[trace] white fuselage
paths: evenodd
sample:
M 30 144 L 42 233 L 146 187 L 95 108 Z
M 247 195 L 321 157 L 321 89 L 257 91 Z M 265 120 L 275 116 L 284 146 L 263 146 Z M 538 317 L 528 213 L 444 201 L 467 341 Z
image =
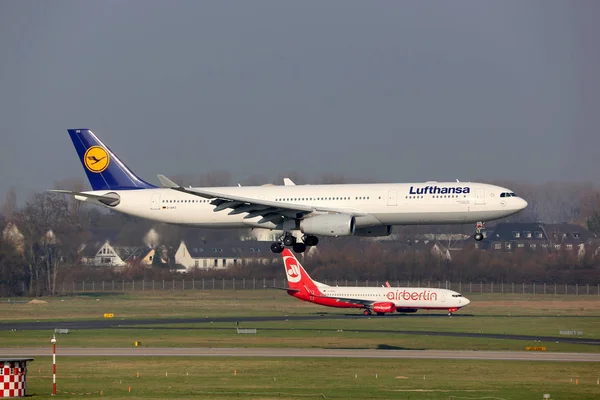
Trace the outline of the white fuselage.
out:
M 209 188 L 214 192 L 298 205 L 334 208 L 356 215 L 356 228 L 384 225 L 437 224 L 458 224 L 499 219 L 513 214 L 525 208 L 527 203 L 519 197 L 500 197 L 501 193 L 510 192 L 508 189 L 488 184 L 448 182 L 427 182 L 402 184 L 359 184 L 232 187 Z M 121 212 L 161 222 L 203 227 L 235 228 L 252 227 L 274 229 L 275 225 L 271 223 L 258 223 L 260 217 L 245 219 L 244 214 L 228 215 L 229 210 L 215 212 L 211 201 L 198 196 L 166 188 L 155 189 L 91 191 L 86 193 L 101 195 L 116 193 L 120 198 L 119 204 L 111 208 Z M 85 201 L 101 204 L 89 198 Z M 443 193 L 445 187 L 451 193 Z
M 415 287 L 402 287 L 398 288 L 390 287 L 348 287 L 318 286 L 323 298 L 314 302 L 326 305 L 330 305 L 327 297 L 338 298 L 344 298 L 368 301 L 372 301 L 380 303 L 393 303 L 397 309 L 459 309 L 468 305 L 470 301 L 459 293 L 447 289 Z

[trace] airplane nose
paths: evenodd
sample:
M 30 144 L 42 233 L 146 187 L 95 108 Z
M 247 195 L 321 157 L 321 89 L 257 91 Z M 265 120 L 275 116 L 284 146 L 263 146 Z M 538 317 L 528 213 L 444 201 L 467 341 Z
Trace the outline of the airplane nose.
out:
M 520 199 L 520 203 L 519 207 L 521 210 L 525 209 L 528 205 L 527 201 L 521 198 Z
M 463 298 L 463 302 L 464 306 L 468 306 L 466 305 L 470 304 L 470 300 L 464 297 Z

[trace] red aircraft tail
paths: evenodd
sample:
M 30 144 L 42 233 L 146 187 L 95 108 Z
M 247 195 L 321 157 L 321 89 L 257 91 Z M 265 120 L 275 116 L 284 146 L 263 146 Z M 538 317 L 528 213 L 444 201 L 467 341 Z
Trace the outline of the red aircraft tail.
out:
M 291 289 L 297 290 L 301 293 L 307 293 L 311 295 L 318 295 L 320 292 L 315 283 L 290 250 L 286 248 L 282 253 L 282 255 L 286 272 L 286 276 L 288 283 L 288 287 Z

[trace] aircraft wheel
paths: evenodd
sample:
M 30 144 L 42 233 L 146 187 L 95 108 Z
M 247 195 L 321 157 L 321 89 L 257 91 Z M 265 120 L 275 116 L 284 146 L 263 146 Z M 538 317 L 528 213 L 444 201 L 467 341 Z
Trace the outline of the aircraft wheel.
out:
M 297 243 L 293 244 L 293 251 L 296 253 L 301 253 L 305 252 L 307 246 L 303 243 Z
M 282 253 L 284 249 L 284 247 L 281 243 L 277 242 L 273 242 L 275 243 L 272 243 L 270 248 L 273 253 Z
M 363 313 L 363 315 L 367 316 L 371 315 L 371 311 L 369 310 L 364 310 Z
M 283 240 L 283 244 L 286 246 L 292 246 L 296 243 L 296 239 L 294 236 L 290 235 L 286 235 Z
M 475 233 L 474 235 L 474 239 L 477 241 L 479 241 L 483 240 L 483 234 L 479 233 Z
M 306 235 L 303 239 L 304 243 L 308 246 L 316 246 L 318 243 L 318 237 L 313 235 Z
M 448 312 L 447 316 L 448 314 L 448 316 L 452 316 L 452 312 Z

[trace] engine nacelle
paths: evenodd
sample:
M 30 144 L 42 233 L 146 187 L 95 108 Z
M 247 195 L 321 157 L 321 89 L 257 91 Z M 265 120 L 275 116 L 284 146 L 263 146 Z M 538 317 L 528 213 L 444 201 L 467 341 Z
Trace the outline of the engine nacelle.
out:
M 392 225 L 385 225 L 383 226 L 377 226 L 361 228 L 357 228 L 354 233 L 354 236 L 369 237 L 374 237 L 389 236 L 392 231 Z
M 351 236 L 355 231 L 355 217 L 347 214 L 325 214 L 307 218 L 300 221 L 300 228 L 302 232 L 306 234 L 326 236 Z
M 392 313 L 396 311 L 396 307 L 395 307 L 394 303 L 388 302 L 381 302 L 373 304 L 372 310 L 377 313 Z

